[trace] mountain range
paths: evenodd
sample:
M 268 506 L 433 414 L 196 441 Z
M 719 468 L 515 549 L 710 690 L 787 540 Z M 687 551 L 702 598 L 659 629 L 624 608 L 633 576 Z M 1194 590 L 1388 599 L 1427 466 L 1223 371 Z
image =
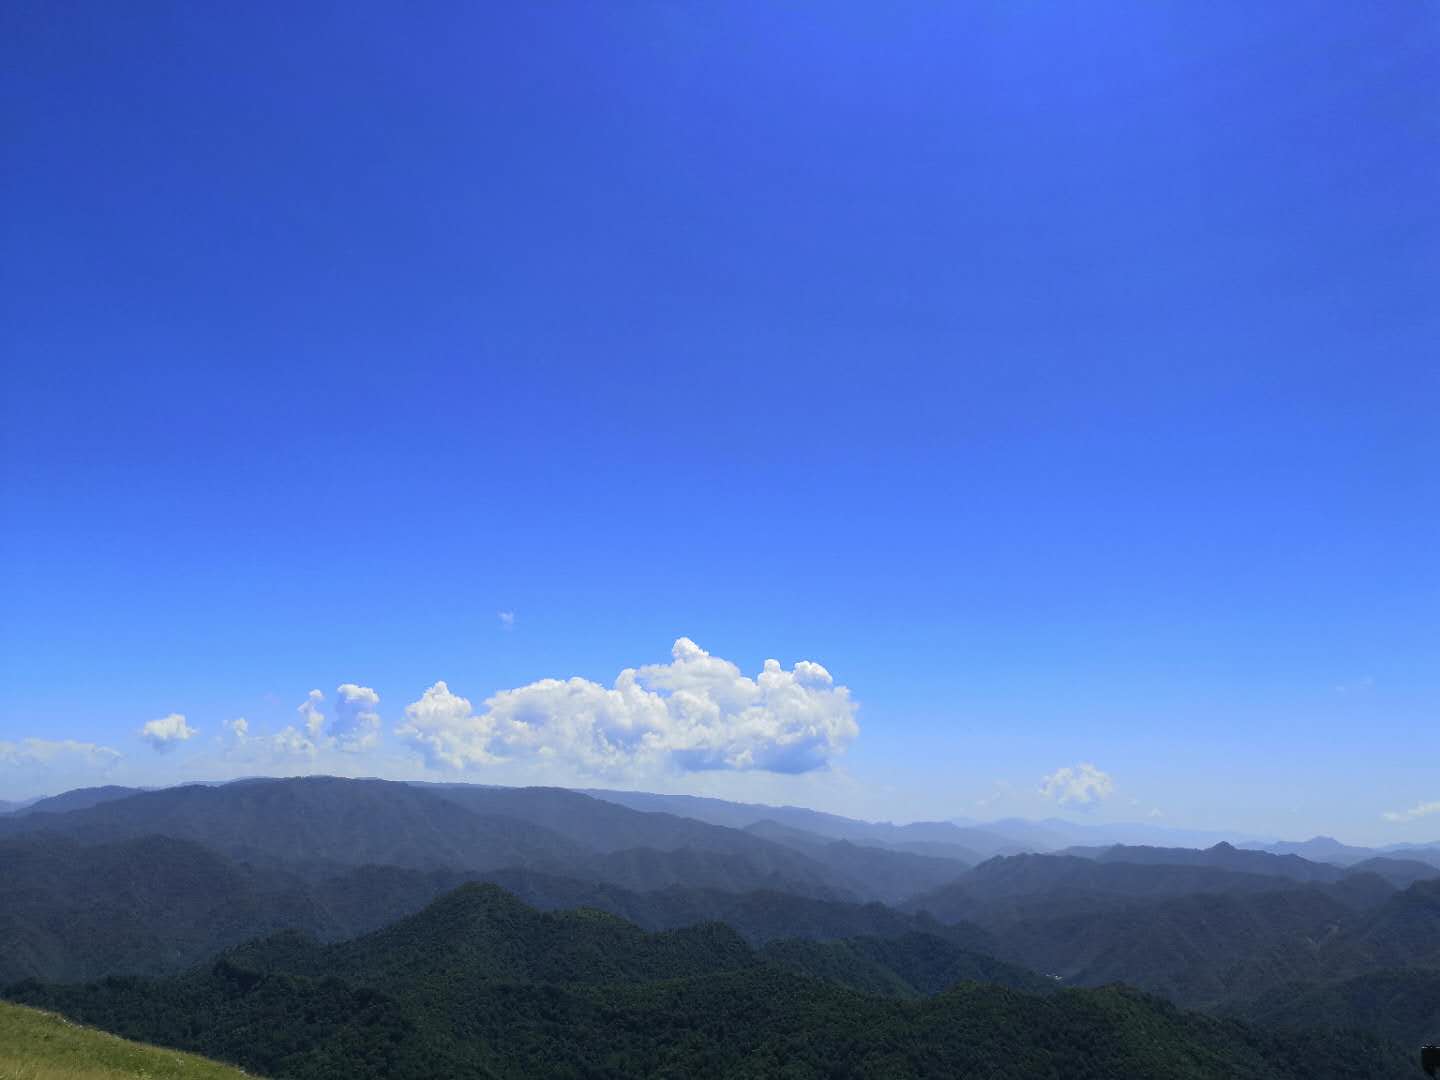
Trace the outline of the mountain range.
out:
M 309 777 L 147 790 L 97 787 L 42 800 L 0 819 L 0 984 L 11 999 L 61 1010 L 120 1034 L 194 1050 L 276 1076 L 317 1076 L 333 1066 L 364 1075 L 372 1054 L 396 1075 L 419 1075 L 420 1060 L 450 1061 L 461 1075 L 520 1075 L 546 1058 L 595 1075 L 662 1075 L 671 1065 L 747 1069 L 791 1053 L 817 1076 L 842 1059 L 881 1061 L 847 1034 L 855 1024 L 904 1048 L 935 1024 L 958 1025 L 975 1037 L 962 1045 L 945 1036 L 927 1065 L 897 1049 L 900 1075 L 935 1074 L 1009 1054 L 1035 1065 L 1018 1039 L 1020 1017 L 1055 1023 L 1077 1040 L 1066 1051 L 1103 1068 L 1140 1067 L 1120 1029 L 1164 1030 L 1186 1061 L 1211 1061 L 1205 1069 L 1143 1075 L 1284 1075 L 1259 1047 L 1335 1037 L 1337 1061 L 1387 1062 L 1380 1072 L 1333 1075 L 1397 1075 L 1398 1045 L 1435 1036 L 1433 1008 L 1410 1000 L 1440 974 L 1440 869 L 1420 858 L 1312 843 L 1313 859 L 1284 846 L 1072 844 L 1042 852 L 1013 850 L 1023 833 L 942 822 L 901 825 L 861 822 L 795 807 L 765 807 L 677 796 Z M 577 1033 L 599 1034 L 601 1019 L 640 1027 L 617 1043 L 624 1064 L 598 1060 Z M 547 1038 L 492 1027 L 522 1021 L 519 1006 L 557 1010 Z M 679 1034 L 681 1022 L 736 1031 L 738 1041 L 704 1035 L 682 1052 L 655 1032 Z M 801 1009 L 818 1035 L 802 1051 L 784 1040 Z M 749 995 L 788 993 L 797 1001 L 746 1011 Z M 284 1035 L 246 1050 L 239 1038 L 270 1026 Z M 1082 1039 L 1076 1017 L 1120 1027 Z M 974 1035 L 976 1015 L 995 1025 L 994 1037 Z M 306 1009 L 298 1028 L 274 1010 Z M 1074 839 L 1041 823 L 1047 843 Z M 488 1009 L 482 1031 L 463 1009 Z

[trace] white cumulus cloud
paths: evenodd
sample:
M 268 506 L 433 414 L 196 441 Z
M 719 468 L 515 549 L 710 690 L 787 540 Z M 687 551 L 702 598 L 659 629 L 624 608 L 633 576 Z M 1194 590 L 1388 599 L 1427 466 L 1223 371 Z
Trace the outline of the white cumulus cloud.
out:
M 489 764 L 499 759 L 487 750 L 495 733 L 493 718 L 475 716 L 470 700 L 452 693 L 444 680 L 437 682 L 423 693 L 421 699 L 405 707 L 406 722 L 395 732 L 416 747 L 434 765 L 460 769 L 476 764 Z
M 325 693 L 313 688 L 296 710 L 300 723 L 286 727 L 274 735 L 263 737 L 273 755 L 313 758 L 323 751 L 339 750 L 348 753 L 358 753 L 371 749 L 379 742 L 382 720 L 378 710 L 380 697 L 374 689 L 354 683 L 345 683 L 337 687 L 332 717 L 327 718 L 325 711 Z
M 297 712 L 300 716 L 304 730 L 313 738 L 320 736 L 324 730 L 326 721 L 320 707 L 324 700 L 324 693 L 318 689 L 311 689 L 305 701 L 297 707 Z
M 172 713 L 162 718 L 151 720 L 143 724 L 138 734 L 158 752 L 168 752 L 180 743 L 188 740 L 196 734 L 196 729 L 189 726 L 183 714 Z
M 478 714 L 467 700 L 439 681 L 405 710 L 406 720 L 398 732 L 434 766 L 455 769 L 515 760 L 550 760 L 594 776 L 618 776 L 649 769 L 710 770 L 760 770 L 781 773 L 803 773 L 826 766 L 858 735 L 857 706 L 846 687 L 835 685 L 829 672 L 816 662 L 800 661 L 790 671 L 771 659 L 754 678 L 744 675 L 733 662 L 712 656 L 686 637 L 673 646 L 671 663 L 624 669 L 610 687 L 583 678 L 548 679 L 493 694 Z
M 1416 820 L 1440 813 L 1440 801 L 1431 802 L 1418 804 L 1406 810 L 1385 812 L 1382 817 L 1389 822 L 1403 822 Z
M 1093 805 L 1110 796 L 1114 790 L 1114 782 L 1110 775 L 1098 769 L 1092 764 L 1083 762 L 1073 766 L 1062 767 L 1042 779 L 1040 790 L 1043 795 L 1063 805 Z
M 349 752 L 359 752 L 374 746 L 378 741 L 382 721 L 378 711 L 380 699 L 378 693 L 373 689 L 352 683 L 346 683 L 338 686 L 334 720 L 329 727 L 329 733 L 339 748 Z

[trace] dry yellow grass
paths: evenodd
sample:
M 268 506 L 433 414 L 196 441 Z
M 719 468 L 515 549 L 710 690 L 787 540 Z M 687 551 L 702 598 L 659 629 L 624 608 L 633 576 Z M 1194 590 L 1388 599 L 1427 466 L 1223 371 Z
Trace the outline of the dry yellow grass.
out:
M 73 1024 L 58 1015 L 0 1002 L 0 1080 L 130 1080 L 135 1077 L 150 1080 L 239 1080 L 247 1075 L 243 1071 L 192 1055 L 124 1040 L 112 1035 Z

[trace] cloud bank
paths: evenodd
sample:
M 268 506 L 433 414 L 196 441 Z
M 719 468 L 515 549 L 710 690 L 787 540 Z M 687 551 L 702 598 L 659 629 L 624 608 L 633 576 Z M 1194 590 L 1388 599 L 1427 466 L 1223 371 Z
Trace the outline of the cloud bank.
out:
M 165 717 L 148 721 L 141 728 L 138 734 L 158 752 L 165 753 L 197 734 L 197 730 L 189 726 L 183 714 L 171 713 Z
M 18 741 L 0 741 L 0 765 L 23 767 L 58 765 L 105 769 L 117 763 L 123 757 L 118 751 L 101 745 L 73 740 L 49 740 L 37 738 L 25 738 Z
M 1041 780 L 1041 794 L 1063 805 L 1091 806 L 1110 796 L 1114 790 L 1113 778 L 1090 763 L 1081 763 L 1074 766 L 1061 767 Z
M 437 682 L 405 710 L 405 723 L 396 731 L 433 767 L 455 770 L 523 760 L 561 763 L 589 776 L 615 777 L 653 770 L 756 770 L 793 775 L 826 767 L 858 736 L 857 706 L 844 686 L 836 686 L 826 668 L 803 660 L 788 671 L 771 659 L 754 678 L 745 676 L 733 662 L 712 656 L 686 637 L 673 645 L 671 663 L 623 669 L 610 687 L 583 678 L 546 679 L 491 695 L 477 714 L 469 700 L 452 692 L 444 681 Z

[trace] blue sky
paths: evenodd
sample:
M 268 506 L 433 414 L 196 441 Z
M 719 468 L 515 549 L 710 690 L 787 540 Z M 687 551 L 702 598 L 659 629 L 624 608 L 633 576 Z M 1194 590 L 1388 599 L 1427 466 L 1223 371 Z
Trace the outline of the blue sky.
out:
M 1440 34 L 1428 5 L 793 5 L 588 4 L 10 5 L 0 40 L 6 149 L 0 403 L 0 799 L 106 778 L 147 784 L 258 771 L 438 775 L 442 734 L 470 779 L 620 784 L 802 802 L 879 817 L 1062 815 L 1376 841 L 1440 837 L 1440 813 L 1385 819 L 1440 800 L 1440 511 L 1436 285 L 1440 277 Z M 604 775 L 575 746 L 575 701 L 648 664 L 641 713 L 615 713 Z M 703 685 L 710 721 L 684 715 L 670 649 L 684 636 L 749 679 Z M 362 754 L 344 751 L 345 724 L 377 712 L 379 729 Z M 1109 780 L 1073 788 L 1042 780 L 1085 762 Z M 145 741 L 141 725 L 175 715 L 194 736 Z M 460 706 L 406 716 L 441 679 Z M 532 683 L 583 677 L 560 705 Z M 772 657 L 786 681 L 771 697 L 754 678 Z M 804 660 L 826 667 L 834 683 L 806 682 Z M 322 690 L 314 730 L 296 709 Z

